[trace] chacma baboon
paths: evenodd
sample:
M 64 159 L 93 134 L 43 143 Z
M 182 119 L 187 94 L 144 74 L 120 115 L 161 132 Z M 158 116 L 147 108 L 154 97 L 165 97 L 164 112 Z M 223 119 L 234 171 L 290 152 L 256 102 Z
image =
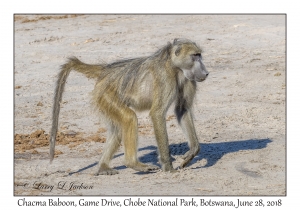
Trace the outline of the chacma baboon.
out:
M 100 112 L 107 122 L 109 129 L 106 146 L 101 157 L 96 175 L 110 175 L 118 173 L 116 170 L 109 167 L 109 163 L 120 144 L 122 140 L 124 145 L 125 165 L 138 171 L 149 171 L 158 169 L 157 166 L 142 163 L 138 160 L 137 153 L 138 129 L 137 117 L 135 111 L 150 110 L 150 116 L 152 120 L 159 153 L 159 158 L 161 165 L 162 171 L 174 171 L 170 157 L 168 139 L 166 127 L 166 113 L 171 104 L 175 101 L 175 112 L 178 121 L 188 139 L 190 150 L 185 153 L 183 157 L 184 161 L 180 165 L 181 168 L 185 166 L 196 156 L 200 149 L 193 122 L 193 118 L 191 110 L 196 90 L 196 82 L 204 81 L 208 75 L 208 73 L 202 61 L 201 50 L 194 42 L 186 39 L 175 39 L 172 43 L 168 42 L 168 44 L 150 56 L 118 61 L 110 64 L 89 65 L 79 61 L 76 57 L 69 58 L 68 62 L 62 66 L 59 74 L 55 92 L 51 135 L 50 142 L 50 160 L 53 161 L 56 137 L 58 126 L 58 119 L 60 108 L 60 104 L 66 80 L 71 70 L 73 70 L 83 73 L 86 77 L 97 79 L 92 95 L 92 101 L 96 109 Z

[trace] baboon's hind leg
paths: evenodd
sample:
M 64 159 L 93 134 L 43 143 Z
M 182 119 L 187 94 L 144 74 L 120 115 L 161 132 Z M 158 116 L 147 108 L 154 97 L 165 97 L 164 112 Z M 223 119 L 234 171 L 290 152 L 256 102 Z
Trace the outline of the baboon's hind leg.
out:
M 123 115 L 122 116 L 122 137 L 124 142 L 125 156 L 125 165 L 135 170 L 140 171 L 146 172 L 158 169 L 159 167 L 153 165 L 145 164 L 140 162 L 137 157 L 138 131 L 138 126 L 137 117 L 134 111 L 133 111 L 129 108 L 125 106 L 120 110 Z
M 121 142 L 121 133 L 118 127 L 112 124 L 110 124 L 108 131 L 108 136 L 105 147 L 103 151 L 103 153 L 101 157 L 98 165 L 98 169 L 95 175 L 112 175 L 120 173 L 116 170 L 109 167 L 109 163 L 111 160 L 113 156 L 119 147 Z
M 137 116 L 133 110 L 123 103 L 119 101 L 117 97 L 115 97 L 111 101 L 111 97 L 107 91 L 99 100 L 98 103 L 100 110 L 105 110 L 106 117 L 110 119 L 115 125 L 118 125 L 118 129 L 120 126 L 120 130 L 118 130 L 118 138 L 114 138 L 112 139 L 114 143 L 108 143 L 108 149 L 105 153 L 103 158 L 99 169 L 105 170 L 107 166 L 108 168 L 109 156 L 111 160 L 114 150 L 111 148 L 115 148 L 115 145 L 120 136 L 124 143 L 125 165 L 135 170 L 145 172 L 158 169 L 159 167 L 142 163 L 137 159 L 138 129 Z

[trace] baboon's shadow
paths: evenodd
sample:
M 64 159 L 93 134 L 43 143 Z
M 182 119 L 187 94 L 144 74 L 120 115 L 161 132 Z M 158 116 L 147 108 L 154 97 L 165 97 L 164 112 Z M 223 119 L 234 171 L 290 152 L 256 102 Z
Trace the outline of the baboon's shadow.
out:
M 221 159 L 223 155 L 230 153 L 237 152 L 243 150 L 254 150 L 266 148 L 268 143 L 273 142 L 269 139 L 250 139 L 248 140 L 244 140 L 228 142 L 212 143 L 200 143 L 200 151 L 188 165 L 192 165 L 198 161 L 204 159 L 208 160 L 207 161 L 206 165 L 201 167 L 208 167 L 212 166 L 217 163 L 217 161 Z M 157 164 L 158 160 L 157 152 L 157 147 L 153 146 L 142 148 L 138 150 L 156 150 L 140 157 L 141 162 L 146 163 Z M 176 156 L 180 155 L 184 155 L 189 149 L 187 142 L 183 143 L 169 145 L 171 155 Z
M 236 152 L 243 150 L 254 150 L 266 148 L 268 143 L 272 143 L 272 140 L 268 139 L 253 139 L 236 141 L 215 143 L 200 143 L 200 147 L 201 147 L 200 151 L 188 165 L 192 165 L 198 161 L 204 159 L 208 160 L 207 161 L 206 165 L 198 168 L 203 168 L 212 166 L 226 154 Z M 148 146 L 140 149 L 138 151 L 151 150 L 152 151 L 139 157 L 140 161 L 144 163 L 150 163 L 154 165 L 159 165 L 158 161 L 157 146 Z M 189 149 L 188 144 L 186 143 L 172 144 L 169 146 L 171 155 L 176 156 L 180 155 L 184 155 Z M 97 162 L 89 165 L 75 172 L 71 172 L 70 175 L 81 172 L 97 165 Z M 121 170 L 127 168 L 123 165 L 119 166 L 114 169 Z M 124 152 L 114 156 L 114 158 L 121 156 L 124 156 Z M 141 172 L 137 172 L 137 174 L 144 174 Z

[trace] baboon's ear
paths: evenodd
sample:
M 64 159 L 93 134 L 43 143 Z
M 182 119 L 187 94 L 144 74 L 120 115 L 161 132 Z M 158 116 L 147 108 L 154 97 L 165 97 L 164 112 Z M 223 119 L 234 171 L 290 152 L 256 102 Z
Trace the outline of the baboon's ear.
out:
M 179 56 L 181 50 L 181 46 L 178 46 L 176 50 L 175 51 L 175 55 L 178 56 Z
M 179 39 L 177 38 L 175 38 L 173 42 L 174 45 L 177 44 L 177 43 Z

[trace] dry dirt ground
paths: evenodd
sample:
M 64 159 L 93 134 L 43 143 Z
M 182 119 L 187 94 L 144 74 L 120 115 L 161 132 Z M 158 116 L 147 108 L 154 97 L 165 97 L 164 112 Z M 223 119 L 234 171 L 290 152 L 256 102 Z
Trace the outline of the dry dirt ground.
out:
M 15 133 L 14 170 L 14 195 L 286 195 L 286 138 L 285 131 L 286 109 L 286 56 L 285 15 L 58 15 L 54 16 L 16 15 L 14 23 L 15 36 L 14 81 L 14 129 Z M 123 146 L 117 152 L 111 164 L 120 173 L 112 176 L 93 176 L 102 151 L 106 136 L 105 126 L 90 106 L 90 94 L 95 82 L 77 73 L 70 73 L 63 99 L 59 123 L 59 138 L 55 160 L 50 166 L 48 156 L 48 137 L 51 121 L 51 112 L 55 81 L 60 67 L 69 56 L 76 56 L 86 63 L 112 62 L 118 59 L 149 55 L 168 42 L 179 37 L 185 37 L 195 41 L 204 48 L 203 59 L 210 74 L 206 81 L 198 84 L 198 92 L 194 108 L 195 124 L 201 147 L 201 151 L 187 167 L 175 173 L 166 173 L 159 171 L 152 173 L 140 173 L 124 166 Z M 148 113 L 138 113 L 139 125 L 139 157 L 142 162 L 159 165 L 157 158 L 157 147 Z M 171 153 L 174 167 L 179 167 L 182 155 L 188 150 L 186 141 L 176 121 L 171 109 L 167 116 L 167 124 Z

